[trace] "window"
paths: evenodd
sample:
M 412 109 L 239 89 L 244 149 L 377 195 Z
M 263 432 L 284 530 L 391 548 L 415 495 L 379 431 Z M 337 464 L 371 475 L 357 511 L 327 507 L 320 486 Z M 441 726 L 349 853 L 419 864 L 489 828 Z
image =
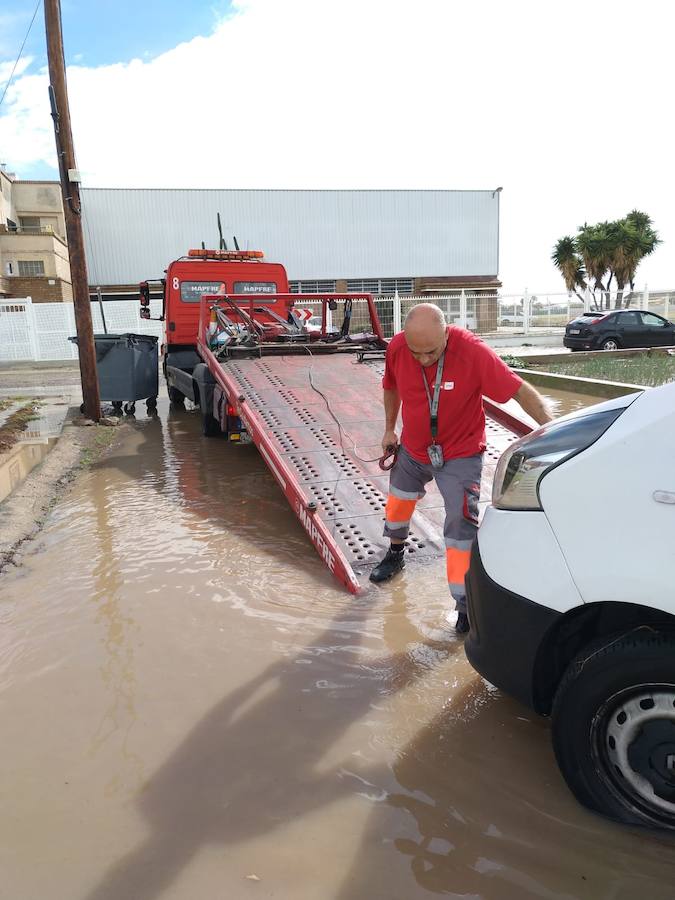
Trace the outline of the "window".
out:
M 182 302 L 199 303 L 203 294 L 217 294 L 225 291 L 225 283 L 218 281 L 205 281 L 201 282 L 191 281 L 185 281 L 180 283 L 180 294 Z
M 636 312 L 628 312 L 626 313 L 622 313 L 617 315 L 617 324 L 622 327 L 631 326 L 631 327 L 638 326 L 640 323 Z
M 411 278 L 397 278 L 392 279 L 351 279 L 347 281 L 347 288 L 349 292 L 362 292 L 380 295 L 392 295 L 397 292 L 400 294 L 413 294 L 414 288 L 414 280 Z
M 19 260 L 18 263 L 18 270 L 19 276 L 29 277 L 36 276 L 43 276 L 45 273 L 44 262 L 41 260 L 27 260 L 29 261 Z
M 20 224 L 21 228 L 30 231 L 40 231 L 41 222 L 39 217 L 20 217 Z
M 8 218 L 7 217 L 6 224 L 7 222 L 7 227 L 9 231 L 14 231 L 14 233 L 17 229 L 17 225 L 16 222 Z
M 328 293 L 334 293 L 336 289 L 336 282 L 333 280 L 313 280 L 309 281 L 290 281 L 289 288 L 291 293 L 311 294 Z
M 246 281 L 239 281 L 234 283 L 234 294 L 250 294 L 277 293 L 277 287 L 276 283 L 270 282 L 262 282 L 258 281 L 254 282 Z
M 665 320 L 661 319 L 660 317 L 653 314 L 647 313 L 640 313 L 643 325 L 653 327 L 664 327 L 666 324 Z

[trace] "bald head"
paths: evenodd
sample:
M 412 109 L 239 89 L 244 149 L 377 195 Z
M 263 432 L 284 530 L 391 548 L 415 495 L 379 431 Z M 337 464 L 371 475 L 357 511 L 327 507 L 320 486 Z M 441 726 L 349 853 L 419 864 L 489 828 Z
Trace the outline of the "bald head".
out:
M 405 340 L 412 355 L 425 367 L 434 365 L 438 360 L 446 345 L 447 339 L 446 324 L 443 312 L 435 304 L 423 303 L 415 306 L 410 310 L 406 318 L 404 326 Z

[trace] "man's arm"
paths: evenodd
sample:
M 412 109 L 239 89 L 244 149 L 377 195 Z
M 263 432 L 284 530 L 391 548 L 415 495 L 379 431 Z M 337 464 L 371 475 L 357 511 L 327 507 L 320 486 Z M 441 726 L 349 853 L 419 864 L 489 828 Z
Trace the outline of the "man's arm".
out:
M 552 420 L 552 417 L 548 409 L 545 401 L 541 394 L 527 382 L 523 382 L 516 394 L 515 398 L 526 413 L 536 420 L 536 422 L 541 425 Z
M 398 444 L 398 437 L 395 430 L 401 403 L 400 397 L 398 391 L 394 389 L 384 389 L 383 394 L 383 399 L 385 414 L 385 432 L 382 441 L 383 450 L 386 451 L 388 446 Z

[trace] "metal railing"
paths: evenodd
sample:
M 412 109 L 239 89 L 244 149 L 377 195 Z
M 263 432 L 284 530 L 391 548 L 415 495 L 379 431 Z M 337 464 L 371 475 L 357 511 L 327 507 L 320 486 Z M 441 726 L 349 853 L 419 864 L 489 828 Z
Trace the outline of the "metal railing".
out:
M 49 225 L 42 225 L 38 226 L 4 226 L 2 230 L 8 234 L 46 235 L 58 235 L 53 226 Z
M 434 303 L 442 310 L 448 322 L 487 335 L 514 335 L 514 340 L 532 334 L 562 334 L 566 323 L 582 312 L 593 309 L 588 301 L 566 293 L 531 294 L 526 290 L 522 294 L 470 293 L 462 291 L 447 295 L 378 297 L 373 300 L 385 337 L 390 338 L 402 329 L 408 311 L 419 302 Z M 0 361 L 25 360 L 65 360 L 77 358 L 77 349 L 67 338 L 76 333 L 72 303 L 32 303 L 30 298 L 0 300 Z M 162 299 L 151 299 L 151 320 L 140 319 L 140 304 L 136 300 L 104 301 L 107 331 L 151 334 L 161 338 L 163 323 L 155 320 L 161 315 Z M 669 319 L 675 312 L 675 290 L 643 291 L 631 297 L 631 308 L 648 310 Z M 368 329 L 370 325 L 367 301 L 355 299 L 353 303 L 351 330 L 356 332 Z M 95 301 L 91 307 L 95 333 L 103 332 L 103 325 L 99 305 Z M 320 318 L 322 303 L 304 296 L 297 305 L 312 309 Z M 342 325 L 342 311 L 337 309 L 328 324 L 338 328 Z

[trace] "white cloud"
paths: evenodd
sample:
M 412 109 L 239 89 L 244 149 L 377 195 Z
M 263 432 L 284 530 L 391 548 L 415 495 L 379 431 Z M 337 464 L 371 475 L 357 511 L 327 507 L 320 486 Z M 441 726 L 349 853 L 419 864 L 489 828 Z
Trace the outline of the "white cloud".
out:
M 330 4 L 307 0 L 238 0 L 235 14 L 221 21 L 210 36 L 199 37 L 153 59 L 100 67 L 72 66 L 68 73 L 75 140 L 85 184 L 99 186 L 473 188 L 502 186 L 501 274 L 508 288 L 558 289 L 562 284 L 548 260 L 553 241 L 585 221 L 614 218 L 637 206 L 649 211 L 670 247 L 675 241 L 675 205 L 672 201 L 671 20 L 669 0 L 655 0 L 638 8 L 627 0 L 568 0 L 563 7 L 534 0 L 416 0 L 345 0 Z M 23 74 L 9 91 L 0 125 L 0 153 L 16 171 L 39 162 L 55 162 L 45 74 Z M 640 268 L 652 287 L 667 287 L 675 282 L 668 245 Z
M 4 90 L 8 80 L 12 74 L 16 61 L 8 61 L 6 62 L 0 62 L 0 97 Z M 33 61 L 33 57 L 23 57 L 16 64 L 13 81 L 19 78 L 29 67 Z M 9 89 L 11 91 L 11 85 Z

